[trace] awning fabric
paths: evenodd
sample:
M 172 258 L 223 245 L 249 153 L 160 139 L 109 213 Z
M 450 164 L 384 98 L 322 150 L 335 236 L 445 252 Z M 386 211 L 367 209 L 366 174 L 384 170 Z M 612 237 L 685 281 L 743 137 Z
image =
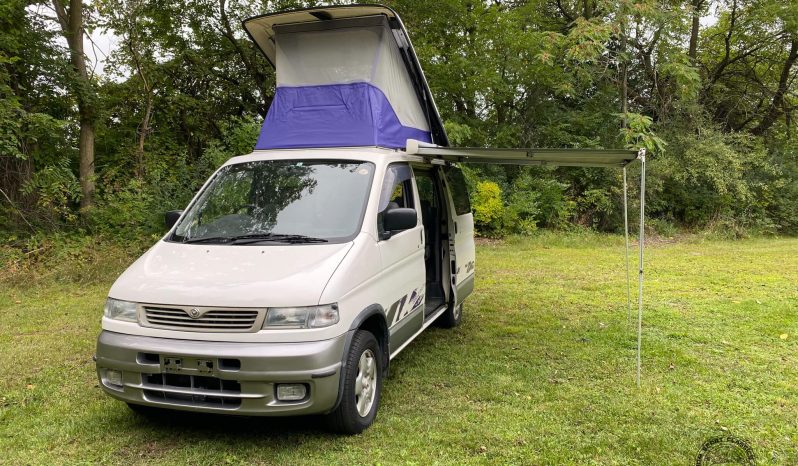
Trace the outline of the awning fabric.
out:
M 623 167 L 638 158 L 638 152 L 633 150 L 611 149 L 554 149 L 532 148 L 483 148 L 469 147 L 465 148 L 449 147 L 440 147 L 416 140 L 407 140 L 406 145 L 407 154 L 433 157 L 452 162 L 528 165 L 574 166 L 593 167 Z

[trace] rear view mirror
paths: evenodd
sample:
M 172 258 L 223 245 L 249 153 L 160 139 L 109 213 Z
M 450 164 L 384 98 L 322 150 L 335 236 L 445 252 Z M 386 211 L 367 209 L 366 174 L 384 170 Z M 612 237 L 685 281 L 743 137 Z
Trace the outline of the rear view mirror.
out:
M 417 214 L 414 208 L 395 208 L 389 210 L 384 213 L 383 222 L 384 231 L 393 233 L 413 228 L 417 225 Z
M 182 210 L 172 210 L 174 211 L 169 211 L 165 213 L 165 226 L 167 230 L 171 230 L 172 228 L 177 222 L 183 212 Z

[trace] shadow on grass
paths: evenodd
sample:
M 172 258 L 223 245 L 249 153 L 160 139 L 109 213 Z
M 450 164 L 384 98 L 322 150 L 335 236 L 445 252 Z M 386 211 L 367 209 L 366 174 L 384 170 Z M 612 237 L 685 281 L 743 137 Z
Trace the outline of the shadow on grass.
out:
M 121 411 L 133 428 L 144 428 L 167 434 L 177 432 L 183 433 L 190 432 L 194 437 L 215 438 L 222 436 L 234 437 L 238 440 L 259 439 L 266 437 L 285 437 L 300 434 L 334 438 L 338 436 L 326 429 L 324 417 L 310 415 L 285 417 L 263 416 L 245 416 L 201 413 L 164 409 L 153 408 L 140 412 L 129 410 Z

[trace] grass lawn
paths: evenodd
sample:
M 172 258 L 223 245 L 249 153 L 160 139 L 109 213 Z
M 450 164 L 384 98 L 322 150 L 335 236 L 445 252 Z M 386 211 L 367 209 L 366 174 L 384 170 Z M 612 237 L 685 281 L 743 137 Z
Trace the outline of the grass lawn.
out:
M 92 359 L 102 305 L 118 267 L 90 280 L 68 280 L 69 262 L 48 277 L 0 282 L 0 463 L 261 463 L 268 464 L 361 463 L 668 464 L 691 464 L 706 438 L 727 433 L 748 440 L 761 464 L 798 464 L 798 239 L 756 239 L 733 242 L 688 240 L 648 247 L 642 389 L 634 385 L 636 333 L 627 319 L 623 238 L 615 236 L 543 234 L 537 237 L 484 243 L 478 247 L 476 292 L 467 302 L 462 326 L 454 330 L 430 329 L 393 361 L 376 424 L 361 436 L 339 437 L 323 432 L 318 419 L 234 418 L 177 414 L 153 421 L 133 414 L 124 404 L 105 396 L 97 386 Z

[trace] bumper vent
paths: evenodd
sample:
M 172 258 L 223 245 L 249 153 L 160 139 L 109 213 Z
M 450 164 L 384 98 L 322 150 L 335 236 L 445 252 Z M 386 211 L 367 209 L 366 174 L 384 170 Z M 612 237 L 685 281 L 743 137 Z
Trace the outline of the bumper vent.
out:
M 175 330 L 203 332 L 251 332 L 256 331 L 261 327 L 266 310 L 255 309 L 227 308 L 180 307 L 144 305 L 141 320 L 142 326 Z
M 240 384 L 236 381 L 219 379 L 211 377 L 169 374 L 142 374 L 142 379 L 145 398 L 149 401 L 187 406 L 228 409 L 237 409 L 241 404 L 241 391 Z

